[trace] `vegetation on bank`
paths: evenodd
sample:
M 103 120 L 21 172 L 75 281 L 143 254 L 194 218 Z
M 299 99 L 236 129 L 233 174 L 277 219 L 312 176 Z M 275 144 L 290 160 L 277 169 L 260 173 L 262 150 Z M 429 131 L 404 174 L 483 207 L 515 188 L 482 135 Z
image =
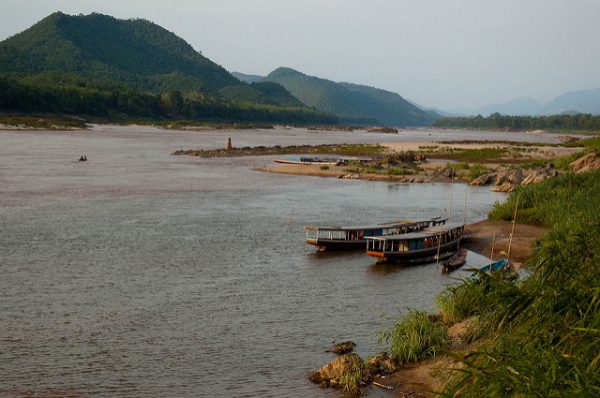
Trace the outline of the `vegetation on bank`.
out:
M 571 131 L 580 132 L 600 131 L 600 116 L 587 114 L 565 115 L 539 116 L 508 116 L 495 113 L 487 117 L 483 117 L 480 115 L 473 117 L 440 117 L 435 122 L 433 126 L 443 128 L 462 128 L 485 129 L 520 130 L 543 130 L 561 132 Z
M 569 173 L 537 184 L 521 186 L 513 192 L 506 203 L 497 203 L 490 214 L 492 220 L 511 220 L 518 200 L 517 222 L 542 224 L 549 229 L 538 241 L 533 256 L 526 264 L 532 275 L 524 279 L 505 278 L 502 274 L 482 275 L 479 281 L 468 280 L 444 290 L 437 298 L 440 322 L 449 325 L 468 320 L 462 342 L 479 342 L 471 352 L 444 350 L 462 365 L 449 370 L 450 378 L 440 395 L 445 397 L 584 396 L 600 396 L 600 381 L 598 344 L 600 338 L 600 204 L 596 199 L 600 194 L 600 171 L 579 174 Z M 414 347 L 406 348 L 417 334 L 419 341 L 431 339 L 433 354 L 448 347 L 438 328 L 431 327 L 432 317 L 411 312 L 384 335 L 392 351 L 412 361 L 421 359 Z
M 439 351 L 447 348 L 450 344 L 450 339 L 447 330 L 440 324 L 431 320 L 426 312 L 409 309 L 407 313 L 389 330 L 384 331 L 380 333 L 380 341 L 386 342 L 389 346 L 389 351 L 394 358 L 400 363 L 411 362 L 415 362 L 426 358 L 435 356 Z
M 57 83 L 53 83 L 52 79 L 34 79 L 9 75 L 0 75 L 0 111 L 24 113 L 46 113 L 80 115 L 107 120 L 129 120 L 136 118 L 151 120 L 182 120 L 261 122 L 300 124 L 334 124 L 338 120 L 333 116 L 321 113 L 309 108 L 275 106 L 266 104 L 236 103 L 200 94 L 183 94 L 175 89 L 166 93 L 143 92 L 110 81 L 98 80 L 87 81 L 84 77 L 72 76 Z
M 85 121 L 80 120 L 56 117 L 44 117 L 22 116 L 8 116 L 4 117 L 0 116 L 0 125 L 4 125 L 24 130 L 31 129 L 57 130 L 74 129 L 82 129 L 86 127 Z
M 347 156 L 370 156 L 381 152 L 386 148 L 380 145 L 360 144 L 324 144 L 315 146 L 307 145 L 281 146 L 266 147 L 266 146 L 233 148 L 229 149 L 205 150 L 200 150 L 192 149 L 175 151 L 172 155 L 181 155 L 198 156 L 207 158 L 216 157 L 230 157 L 271 155 L 292 154 L 338 155 Z

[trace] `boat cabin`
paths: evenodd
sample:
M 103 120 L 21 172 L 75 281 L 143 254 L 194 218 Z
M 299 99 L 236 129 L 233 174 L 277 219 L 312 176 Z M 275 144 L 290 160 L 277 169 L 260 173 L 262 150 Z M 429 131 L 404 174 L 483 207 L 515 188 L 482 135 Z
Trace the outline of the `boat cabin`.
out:
M 415 263 L 434 261 L 438 259 L 446 258 L 454 254 L 458 249 L 459 243 L 464 234 L 464 224 L 460 223 L 450 223 L 450 224 L 427 227 L 415 232 L 393 235 L 367 238 L 367 254 L 376 258 L 380 261 L 384 261 Z

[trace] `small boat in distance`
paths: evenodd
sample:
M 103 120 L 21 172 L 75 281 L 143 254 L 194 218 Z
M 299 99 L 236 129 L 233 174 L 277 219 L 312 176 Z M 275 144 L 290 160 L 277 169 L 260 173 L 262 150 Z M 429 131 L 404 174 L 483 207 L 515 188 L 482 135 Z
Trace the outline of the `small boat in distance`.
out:
M 311 245 L 315 246 L 319 251 L 365 250 L 368 237 L 372 237 L 403 234 L 421 230 L 425 228 L 446 224 L 447 218 L 437 217 L 433 217 L 428 219 L 416 221 L 404 220 L 386 223 L 372 225 L 354 226 L 306 226 L 306 242 Z
M 319 157 L 297 156 L 292 156 L 285 159 L 275 159 L 274 162 L 285 164 L 292 164 L 309 165 L 313 164 L 328 165 L 337 165 L 340 160 L 339 158 L 327 157 Z
M 404 234 L 367 238 L 367 254 L 376 258 L 377 262 L 391 262 L 405 264 L 415 264 L 432 262 L 450 257 L 458 250 L 458 246 L 464 234 L 465 223 L 449 223 L 446 225 L 441 225 L 428 227 L 416 232 L 412 232 Z
M 506 257 L 501 259 L 487 264 L 471 274 L 468 278 L 473 281 L 479 281 L 480 275 L 485 273 L 490 274 L 494 272 L 501 271 L 505 272 L 509 271 L 512 267 L 512 265 Z
M 339 165 L 346 164 L 351 161 L 363 162 L 367 162 L 372 160 L 372 158 L 360 157 L 331 157 L 309 156 L 290 156 L 284 159 L 274 159 L 274 162 L 284 164 L 311 165 L 317 164 L 318 165 Z
M 443 263 L 443 273 L 448 273 L 453 271 L 459 268 L 466 263 L 466 258 L 469 251 L 465 248 L 461 248 L 451 257 Z

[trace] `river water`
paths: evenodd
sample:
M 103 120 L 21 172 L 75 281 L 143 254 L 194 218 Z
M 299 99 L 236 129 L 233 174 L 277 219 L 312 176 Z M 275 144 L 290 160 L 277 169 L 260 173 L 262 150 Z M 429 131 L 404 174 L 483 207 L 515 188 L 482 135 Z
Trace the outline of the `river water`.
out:
M 294 397 L 339 396 L 337 392 L 322 390 L 308 382 L 307 376 L 332 358 L 324 352 L 333 340 L 353 339 L 361 355 L 373 355 L 386 347 L 377 341 L 377 332 L 393 324 L 393 319 L 408 307 L 434 310 L 433 297 L 451 281 L 432 265 L 403 268 L 376 265 L 364 254 L 321 254 L 304 244 L 303 225 L 319 223 L 367 223 L 438 215 L 448 208 L 452 196 L 454 219 L 463 218 L 464 195 L 468 188 L 467 222 L 484 218 L 494 202 L 505 197 L 486 188 L 446 184 L 403 184 L 270 174 L 253 170 L 271 162 L 272 158 L 203 159 L 169 154 L 176 149 L 222 147 L 230 135 L 235 145 L 285 145 L 309 143 L 419 141 L 430 139 L 519 139 L 553 142 L 554 136 L 422 131 L 396 135 L 360 133 L 313 133 L 299 128 L 235 132 L 214 131 L 200 132 L 163 131 L 144 127 L 98 126 L 86 132 L 0 132 L 0 396 L 107 396 L 158 397 L 203 396 Z M 76 162 L 84 153 L 90 161 Z

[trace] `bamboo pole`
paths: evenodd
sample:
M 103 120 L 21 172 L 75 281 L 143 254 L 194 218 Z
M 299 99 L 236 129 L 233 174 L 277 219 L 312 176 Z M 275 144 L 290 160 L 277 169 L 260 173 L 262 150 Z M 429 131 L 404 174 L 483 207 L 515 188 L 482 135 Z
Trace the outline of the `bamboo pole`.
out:
M 510 262 L 510 255 L 512 242 L 514 234 L 515 227 L 516 221 L 516 215 L 517 213 L 520 196 L 517 196 L 514 213 L 513 216 L 512 226 L 509 240 L 509 244 L 507 252 L 507 258 Z
M 493 261 L 493 256 L 495 243 L 496 235 L 496 228 L 494 225 L 493 230 L 493 238 L 491 250 L 490 257 L 490 261 Z

